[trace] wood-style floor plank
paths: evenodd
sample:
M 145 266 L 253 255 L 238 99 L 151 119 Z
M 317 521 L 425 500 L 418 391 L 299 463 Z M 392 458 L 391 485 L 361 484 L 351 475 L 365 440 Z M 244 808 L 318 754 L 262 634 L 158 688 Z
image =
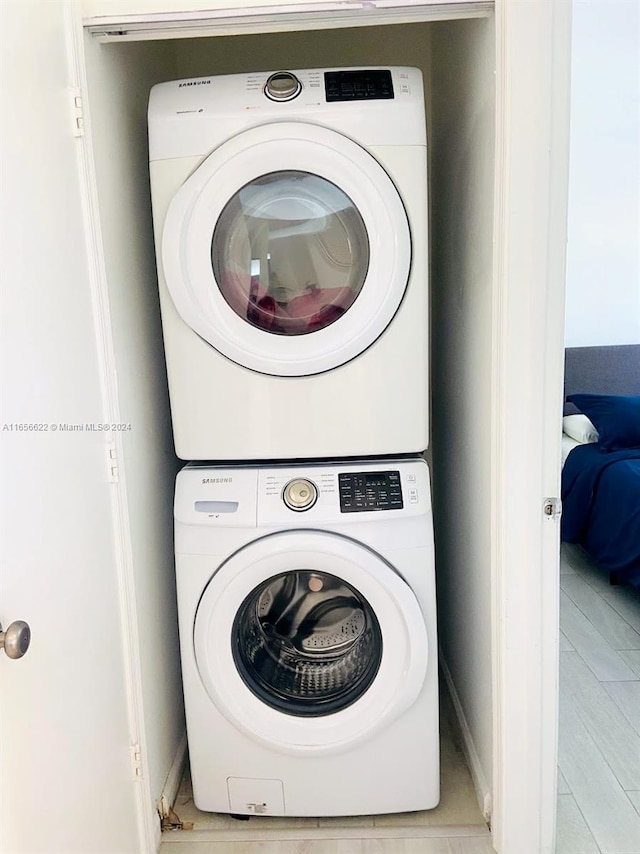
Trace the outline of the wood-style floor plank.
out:
M 601 751 L 604 758 L 612 770 L 624 790 L 640 790 L 640 735 L 635 731 L 627 718 L 610 697 L 606 696 L 601 698 L 593 698 L 583 701 L 578 711 L 581 720 Z M 615 687 L 621 684 L 626 685 L 631 683 L 607 683 L 608 686 Z M 640 683 L 633 683 L 639 687 Z M 640 693 L 638 699 L 640 703 Z
M 640 815 L 640 791 L 627 791 L 627 796 L 634 805 Z
M 637 631 L 640 632 L 640 592 L 624 585 L 618 586 L 609 585 L 602 592 L 603 597 L 620 615 L 623 619 Z
M 563 572 L 560 579 L 562 601 L 560 627 L 574 648 L 569 650 L 560 639 L 560 695 L 557 854 L 597 854 L 640 853 L 640 740 L 640 651 L 637 647 L 637 638 L 640 634 L 640 594 L 628 587 L 611 585 L 608 577 L 580 547 L 563 543 L 561 551 L 561 566 L 573 571 Z
M 563 631 L 571 643 L 600 681 L 622 681 L 636 678 L 634 672 L 625 663 L 614 648 L 609 644 L 567 595 L 561 591 L 560 598 L 560 618 Z
M 600 850 L 591 833 L 578 807 L 574 797 L 570 794 L 559 795 L 557 805 L 557 822 L 555 854 L 600 854 Z
M 634 672 L 640 680 L 640 650 L 627 650 L 618 652 L 625 662 Z
M 605 686 L 610 695 L 629 721 L 636 733 L 640 734 L 640 680 L 634 681 L 610 683 Z
M 570 642 L 564 633 L 560 630 L 559 637 L 559 652 L 569 651 L 573 651 L 574 649 L 573 645 Z
M 567 794 L 571 794 L 570 788 L 559 767 L 557 770 L 557 792 L 558 796 Z
M 559 723 L 559 764 L 584 818 L 602 854 L 637 854 L 640 850 L 640 817 L 591 736 L 575 711 L 574 705 L 561 697 Z
M 561 580 L 561 588 L 608 643 L 616 650 L 640 650 L 640 634 L 624 620 L 620 618 L 620 614 L 579 575 L 563 576 Z
M 561 547 L 561 556 L 560 571 L 563 572 L 579 571 L 584 568 L 585 562 L 591 562 L 581 547 L 575 544 L 563 543 Z
M 578 703 L 585 699 L 601 697 L 607 695 L 604 686 L 595 676 L 593 672 L 586 664 L 578 652 L 574 650 L 559 653 L 559 668 L 560 690 L 561 695 L 565 697 L 570 696 Z
M 611 585 L 609 573 L 598 567 L 594 560 L 589 557 L 580 547 L 570 544 L 562 544 L 562 561 L 569 559 L 573 568 L 593 589 L 598 591 L 605 599 L 613 592 L 614 600 L 617 596 L 617 591 L 626 589 Z M 637 624 L 632 621 L 631 625 L 639 631 Z M 622 599 L 626 599 L 627 594 L 623 593 Z
M 640 789 L 640 737 L 626 716 L 607 691 L 611 688 L 616 691 L 618 685 L 640 685 L 640 681 L 636 683 L 600 683 L 576 652 L 560 653 L 560 693 L 564 701 L 585 726 L 625 790 Z M 633 705 L 627 701 L 627 706 Z

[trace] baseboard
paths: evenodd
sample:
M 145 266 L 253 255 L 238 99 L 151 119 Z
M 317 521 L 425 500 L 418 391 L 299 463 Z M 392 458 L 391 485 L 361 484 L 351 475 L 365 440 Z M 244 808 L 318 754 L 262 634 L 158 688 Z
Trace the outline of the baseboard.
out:
M 187 757 L 187 737 L 185 731 L 182 736 L 178 745 L 175 756 L 169 771 L 159 798 L 157 802 L 157 809 L 161 819 L 168 818 L 176 798 L 182 778 Z
M 470 729 L 466 720 L 465 714 L 454 684 L 451 674 L 441 650 L 439 650 L 439 665 L 445 680 L 455 713 L 462 741 L 463 752 L 469 768 L 481 812 L 489 825 L 491 821 L 492 805 L 492 796 L 478 756 Z

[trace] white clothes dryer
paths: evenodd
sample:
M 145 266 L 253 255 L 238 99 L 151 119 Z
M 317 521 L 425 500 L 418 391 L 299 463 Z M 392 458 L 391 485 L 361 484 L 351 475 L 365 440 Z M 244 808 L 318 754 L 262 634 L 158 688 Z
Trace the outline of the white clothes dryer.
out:
M 152 89 L 149 106 L 150 170 L 162 320 L 177 455 L 184 459 L 235 460 L 359 456 L 423 451 L 428 441 L 428 286 L 426 138 L 422 77 L 418 69 L 394 68 L 330 69 L 232 75 L 161 83 Z
M 439 799 L 438 674 L 433 538 L 428 470 L 423 458 L 410 458 L 288 466 L 223 468 L 190 464 L 178 474 L 175 501 L 176 566 L 181 652 L 191 772 L 196 806 L 203 810 L 223 813 L 304 816 L 362 815 L 434 808 Z

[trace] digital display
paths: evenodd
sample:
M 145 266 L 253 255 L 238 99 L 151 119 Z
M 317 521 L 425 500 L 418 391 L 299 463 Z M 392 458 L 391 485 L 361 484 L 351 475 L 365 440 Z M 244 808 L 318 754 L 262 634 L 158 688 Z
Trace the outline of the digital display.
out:
M 343 513 L 354 512 L 392 510 L 403 508 L 403 499 L 399 471 L 385 471 L 381 472 L 365 472 L 339 473 L 339 487 L 340 509 Z
M 325 93 L 327 102 L 363 100 L 394 99 L 392 76 L 389 70 L 373 69 L 375 70 L 353 70 L 330 72 L 325 72 Z
M 364 475 L 366 486 L 387 486 L 388 482 L 387 475 L 384 473 L 381 474 L 377 473 L 373 473 Z

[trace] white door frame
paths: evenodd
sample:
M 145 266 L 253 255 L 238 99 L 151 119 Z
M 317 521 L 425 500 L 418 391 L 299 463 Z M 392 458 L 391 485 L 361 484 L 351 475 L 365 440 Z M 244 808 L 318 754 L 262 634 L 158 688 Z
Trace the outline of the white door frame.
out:
M 496 128 L 494 222 L 494 342 L 491 403 L 493 426 L 491 505 L 494 509 L 492 535 L 494 759 L 493 844 L 498 854 L 551 854 L 554 848 L 557 717 L 557 608 L 558 520 L 543 515 L 544 498 L 559 495 L 559 422 L 562 395 L 564 278 L 568 168 L 569 82 L 571 3 L 543 0 L 496 0 L 494 9 L 496 41 Z M 251 32 L 316 28 L 341 24 L 323 21 L 309 8 L 314 4 L 264 3 L 245 21 Z M 349 25 L 367 25 L 387 22 L 389 7 L 411 7 L 411 20 L 432 20 L 429 0 L 409 0 L 395 5 L 386 0 L 379 9 L 352 10 Z M 229 32 L 230 9 L 207 12 L 207 34 Z M 132 34 L 130 38 L 162 38 L 162 27 L 150 34 Z M 187 34 L 174 30 L 168 36 Z
M 150 784 L 150 779 L 143 704 L 142 676 L 129 511 L 126 486 L 122 433 L 113 431 L 107 434 L 109 441 L 109 458 L 113 457 L 117 473 L 113 478 L 112 503 L 112 525 L 116 557 L 114 564 L 120 603 L 119 626 L 122 651 L 122 665 L 133 774 L 132 787 L 136 812 L 138 843 L 143 852 L 155 853 L 160 843 L 160 821 Z M 93 298 L 94 321 L 98 356 L 102 378 L 102 389 L 107 423 L 122 423 L 117 386 L 117 374 L 110 309 L 109 292 L 102 234 L 95 164 L 91 144 L 91 129 L 83 106 L 82 130 L 78 133 L 77 160 L 80 179 L 85 230 L 85 248 L 88 261 L 88 282 Z M 65 7 L 69 72 L 68 84 L 72 93 L 86 93 L 87 86 L 82 23 L 75 0 L 62 0 Z
M 545 498 L 559 497 L 564 327 L 565 255 L 567 211 L 570 69 L 571 3 L 548 0 L 496 0 L 496 130 L 494 243 L 493 462 L 493 624 L 494 780 L 492 828 L 494 848 L 501 854 L 554 854 L 555 841 L 557 738 L 559 517 L 544 515 Z

